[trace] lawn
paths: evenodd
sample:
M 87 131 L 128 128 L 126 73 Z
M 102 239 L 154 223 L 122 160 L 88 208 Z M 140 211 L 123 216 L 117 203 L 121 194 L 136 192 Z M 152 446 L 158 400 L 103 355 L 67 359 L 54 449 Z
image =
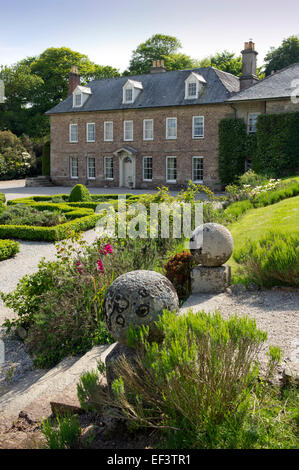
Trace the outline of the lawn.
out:
M 272 230 L 278 230 L 287 233 L 299 232 L 299 196 L 289 198 L 272 205 L 256 209 L 251 209 L 242 217 L 236 222 L 232 224 L 228 227 L 232 234 L 235 248 L 236 249 L 245 244 L 248 239 L 252 240 L 256 240 L 260 238 L 268 232 Z M 229 263 L 231 265 L 233 275 L 236 271 L 238 265 L 231 256 Z

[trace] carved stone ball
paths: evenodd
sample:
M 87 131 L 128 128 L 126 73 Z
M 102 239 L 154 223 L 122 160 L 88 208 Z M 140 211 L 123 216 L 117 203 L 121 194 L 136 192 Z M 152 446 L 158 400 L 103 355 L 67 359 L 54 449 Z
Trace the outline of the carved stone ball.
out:
M 206 223 L 197 227 L 192 234 L 190 241 L 190 250 L 196 262 L 204 266 L 220 266 L 226 262 L 230 257 L 233 251 L 233 240 L 230 231 L 225 227 L 216 223 Z
M 150 326 L 150 336 L 151 340 L 158 341 L 158 331 L 154 324 L 160 314 L 166 309 L 173 311 L 178 311 L 179 307 L 179 303 L 177 294 L 171 282 L 164 276 L 154 271 L 140 270 L 124 273 L 116 279 L 108 289 L 104 300 L 103 317 L 108 329 L 114 338 L 123 344 L 127 345 L 127 332 L 132 325 L 135 329 L 142 324 Z

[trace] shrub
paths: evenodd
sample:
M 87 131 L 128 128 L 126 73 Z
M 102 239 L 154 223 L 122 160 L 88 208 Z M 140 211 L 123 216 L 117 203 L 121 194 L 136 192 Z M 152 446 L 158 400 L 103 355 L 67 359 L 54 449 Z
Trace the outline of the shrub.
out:
M 257 329 L 254 320 L 243 317 L 232 316 L 225 320 L 216 311 L 213 315 L 203 312 L 194 313 L 190 311 L 187 315 L 177 317 L 168 312 L 164 312 L 157 324 L 164 336 L 163 344 L 148 343 L 149 329 L 145 327 L 130 331 L 129 340 L 131 346 L 137 348 L 139 370 L 137 375 L 124 357 L 119 359 L 115 369 L 120 377 L 111 385 L 115 395 L 114 407 L 116 416 L 125 416 L 128 420 L 140 425 L 153 427 L 166 432 L 165 448 L 208 448 L 259 447 L 265 436 L 264 422 L 256 423 L 260 410 L 255 397 L 261 391 L 257 379 L 259 372 L 257 358 L 268 335 Z M 269 350 L 268 373 L 273 372 L 279 357 L 276 348 Z M 269 447 L 269 439 L 265 440 Z
M 187 298 L 191 291 L 191 279 L 190 274 L 191 270 L 196 264 L 190 252 L 184 250 L 183 252 L 173 255 L 164 266 L 166 272 L 165 274 L 168 279 L 172 282 L 177 291 L 179 298 Z
M 84 202 L 91 201 L 91 197 L 89 192 L 87 188 L 83 185 L 81 184 L 76 184 L 78 185 L 74 186 L 70 194 L 69 198 L 69 202 Z
M 45 176 L 50 176 L 50 141 L 48 141 L 43 145 L 42 158 L 42 175 Z
M 0 131 L 0 180 L 10 179 L 23 177 L 30 174 L 32 167 L 35 163 L 35 156 L 33 153 L 29 154 L 21 138 L 19 138 L 10 131 Z
M 20 244 L 18 242 L 10 240 L 0 240 L 0 261 L 12 257 L 19 252 L 20 248 Z
M 252 187 L 261 186 L 266 184 L 267 182 L 267 177 L 263 175 L 255 173 L 252 169 L 249 170 L 239 177 L 238 182 L 241 186 L 244 185 L 248 185 Z
M 65 416 L 58 416 L 54 423 L 49 419 L 42 421 L 41 430 L 46 440 L 46 444 L 49 449 L 71 449 L 76 445 L 81 434 L 81 428 L 79 422 L 78 417 L 73 415 L 69 415 Z
M 1 193 L 0 194 L 0 202 L 5 203 L 6 201 L 6 199 L 5 194 Z
M 252 241 L 248 240 L 240 249 L 234 251 L 233 256 L 236 262 L 243 266 L 244 271 L 247 278 L 254 281 L 259 285 L 265 287 L 270 287 L 278 284 L 281 285 L 299 287 L 299 236 L 296 234 L 280 233 L 278 229 L 276 232 L 270 232 L 262 238 L 256 241 Z

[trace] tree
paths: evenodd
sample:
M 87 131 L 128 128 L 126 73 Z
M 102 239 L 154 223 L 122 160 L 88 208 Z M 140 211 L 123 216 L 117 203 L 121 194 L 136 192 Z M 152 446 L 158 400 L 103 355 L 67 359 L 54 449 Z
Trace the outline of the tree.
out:
M 213 56 L 212 55 L 203 59 L 199 63 L 201 67 L 207 67 L 211 66 L 223 71 L 230 73 L 238 77 L 242 76 L 242 55 L 237 56 L 232 52 L 225 50 L 223 52 L 217 53 Z M 261 68 L 257 68 L 257 75 L 260 79 L 264 78 L 264 74 Z
M 133 51 L 128 71 L 123 74 L 128 75 L 148 73 L 153 61 L 162 59 L 165 61 L 165 65 L 168 70 L 178 70 L 186 68 L 192 68 L 194 65 L 194 61 L 188 56 L 177 51 L 182 47 L 180 42 L 176 37 L 160 34 L 156 34 L 141 44 Z
M 266 76 L 270 75 L 272 71 L 276 71 L 288 66 L 294 63 L 299 62 L 299 36 L 293 35 L 288 38 L 283 40 L 281 45 L 277 48 L 272 47 L 264 59 L 266 64 L 265 71 Z

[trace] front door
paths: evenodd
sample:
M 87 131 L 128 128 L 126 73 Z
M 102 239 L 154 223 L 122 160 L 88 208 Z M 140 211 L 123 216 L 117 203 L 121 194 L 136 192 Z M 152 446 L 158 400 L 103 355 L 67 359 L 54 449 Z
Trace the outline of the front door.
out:
M 123 164 L 123 183 L 125 187 L 132 188 L 134 183 L 133 180 L 133 163 L 132 159 L 128 156 L 126 157 L 125 158 Z

